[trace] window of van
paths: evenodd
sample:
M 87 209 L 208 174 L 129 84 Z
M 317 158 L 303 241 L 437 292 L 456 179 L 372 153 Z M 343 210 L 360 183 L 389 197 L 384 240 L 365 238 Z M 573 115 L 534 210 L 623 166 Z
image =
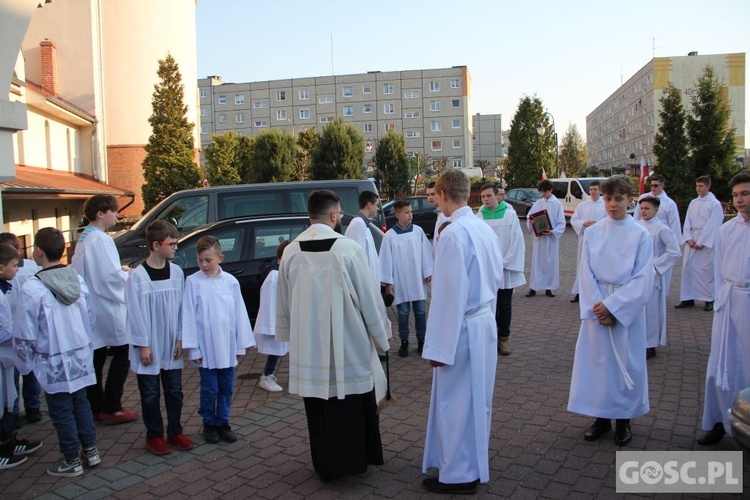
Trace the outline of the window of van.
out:
M 218 239 L 225 257 L 223 262 L 226 263 L 236 262 L 240 260 L 242 255 L 242 250 L 246 232 L 246 228 L 229 228 L 225 230 L 214 234 Z M 178 247 L 173 260 L 174 263 L 183 268 L 196 266 L 197 257 L 196 250 L 197 238 L 193 238 L 188 245 Z
M 185 233 L 205 224 L 208 222 L 208 201 L 209 197 L 207 194 L 181 198 L 177 200 L 165 210 L 158 214 L 157 220 L 164 220 L 175 225 L 180 233 Z
M 307 224 L 303 222 L 297 222 L 286 225 L 275 225 L 267 227 L 256 226 L 254 242 L 254 259 L 272 258 L 276 257 L 276 248 L 283 240 L 293 240 L 307 228 Z
M 580 185 L 575 181 L 571 181 L 570 188 L 571 193 L 574 197 L 578 199 L 582 199 L 583 195 L 583 193 Z
M 242 216 L 273 214 L 281 214 L 287 212 L 284 202 L 284 196 L 279 195 L 279 193 L 270 191 L 243 191 L 239 192 L 220 193 L 217 197 L 218 213 L 218 219 L 223 219 Z
M 559 199 L 563 199 L 567 196 L 568 190 L 568 181 L 553 181 L 553 193 L 555 197 Z
M 589 188 L 591 183 L 595 180 L 599 180 L 600 182 L 605 179 L 580 179 L 579 182 L 581 183 L 583 190 L 587 193 L 585 194 L 590 195 L 590 191 Z

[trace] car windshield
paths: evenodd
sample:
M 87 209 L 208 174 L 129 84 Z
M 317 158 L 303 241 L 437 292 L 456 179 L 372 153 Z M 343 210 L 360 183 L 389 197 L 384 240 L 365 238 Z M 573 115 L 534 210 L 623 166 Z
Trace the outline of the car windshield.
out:
M 600 181 L 600 182 L 604 180 L 605 179 L 596 179 L 593 178 L 589 179 L 579 179 L 579 181 L 583 189 L 587 195 L 590 195 L 589 188 L 591 183 L 596 180 Z

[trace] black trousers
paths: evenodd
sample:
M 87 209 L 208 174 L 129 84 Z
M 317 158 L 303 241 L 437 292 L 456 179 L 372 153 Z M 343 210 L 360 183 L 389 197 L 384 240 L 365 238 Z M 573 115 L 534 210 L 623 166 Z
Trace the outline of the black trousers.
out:
M 512 315 L 512 304 L 513 288 L 509 289 L 499 289 L 497 295 L 496 320 L 498 338 L 508 338 L 510 334 L 510 327 Z
M 101 412 L 114 413 L 122 410 L 122 401 L 123 390 L 130 366 L 129 355 L 129 344 L 111 347 L 112 355 L 112 360 L 109 368 L 105 386 L 103 379 L 103 370 L 106 360 L 108 347 L 104 347 L 94 350 L 94 365 L 96 376 L 96 384 L 91 386 L 87 387 L 87 396 L 93 413 L 97 414 Z

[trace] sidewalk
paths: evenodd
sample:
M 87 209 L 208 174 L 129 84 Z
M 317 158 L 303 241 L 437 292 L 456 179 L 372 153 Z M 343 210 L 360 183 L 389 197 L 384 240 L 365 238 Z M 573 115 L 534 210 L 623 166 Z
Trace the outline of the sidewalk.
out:
M 398 358 L 395 306 L 390 312 L 394 330 L 390 360 L 391 388 L 399 402 L 381 413 L 381 428 L 386 464 L 370 467 L 367 473 L 325 484 L 319 481 L 311 465 L 305 414 L 301 398 L 284 393 L 269 394 L 256 386 L 266 358 L 253 351 L 238 365 L 231 424 L 241 438 L 235 444 L 207 445 L 200 433 L 198 370 L 184 369 L 185 431 L 198 445 L 194 450 L 157 457 L 144 451 L 145 431 L 141 420 L 129 424 L 97 426 L 99 445 L 104 463 L 76 479 L 49 477 L 44 470 L 59 457 L 56 434 L 43 406 L 45 418 L 41 424 L 25 425 L 18 431 L 19 437 L 45 440 L 45 445 L 18 468 L 0 471 L 0 495 L 4 498 L 117 498 L 122 499 L 167 497 L 238 498 L 362 498 L 367 496 L 406 499 L 428 496 L 422 486 L 421 462 L 431 383 L 431 368 L 413 352 L 406 358 Z M 499 358 L 490 449 L 491 482 L 478 488 L 478 496 L 524 498 L 615 498 L 615 446 L 611 434 L 592 444 L 581 438 L 591 419 L 566 412 L 572 362 L 579 324 L 577 304 L 568 303 L 575 273 L 576 236 L 569 227 L 561 241 L 561 286 L 555 299 L 542 295 L 525 299 L 526 285 L 515 293 L 511 339 L 512 355 Z M 677 311 L 672 306 L 678 301 L 681 261 L 676 267 L 667 306 L 669 331 L 668 346 L 657 349 L 657 357 L 648 362 L 651 413 L 633 422 L 633 440 L 626 450 L 698 450 L 695 439 L 701 432 L 703 389 L 710 344 L 711 314 L 698 308 Z M 141 411 L 135 377 L 131 374 L 126 385 L 124 406 Z M 744 453 L 744 490 L 750 489 L 750 454 Z M 279 383 L 286 388 L 288 377 L 288 361 L 280 361 Z M 739 450 L 738 445 L 728 437 L 711 450 Z M 527 271 L 530 265 L 531 243 L 527 236 Z

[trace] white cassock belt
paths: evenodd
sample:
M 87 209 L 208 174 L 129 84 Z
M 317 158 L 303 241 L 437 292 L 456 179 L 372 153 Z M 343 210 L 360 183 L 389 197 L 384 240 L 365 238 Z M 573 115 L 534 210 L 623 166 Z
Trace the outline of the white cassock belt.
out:
M 722 331 L 722 335 L 719 346 L 716 377 L 716 386 L 723 390 L 729 390 L 728 377 L 728 358 L 727 354 L 728 346 L 728 337 L 730 317 L 728 309 L 723 318 Z M 716 298 L 715 309 L 718 313 L 725 308 L 729 309 L 732 292 L 734 290 L 750 294 L 750 283 L 739 284 L 725 279 L 720 287 Z
M 623 376 L 625 384 L 628 390 L 632 390 L 635 385 L 625 366 L 620 357 L 614 342 L 612 330 L 612 326 L 608 326 L 610 341 L 614 355 Z M 605 298 L 611 295 L 615 291 L 624 285 L 615 284 L 597 281 L 598 285 L 606 287 L 606 293 Z

